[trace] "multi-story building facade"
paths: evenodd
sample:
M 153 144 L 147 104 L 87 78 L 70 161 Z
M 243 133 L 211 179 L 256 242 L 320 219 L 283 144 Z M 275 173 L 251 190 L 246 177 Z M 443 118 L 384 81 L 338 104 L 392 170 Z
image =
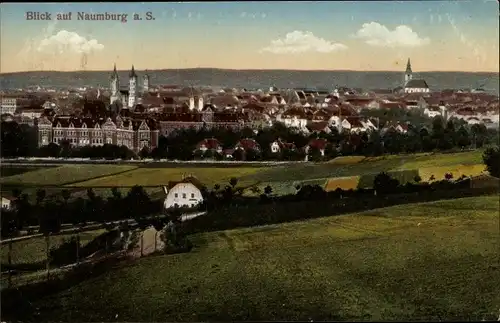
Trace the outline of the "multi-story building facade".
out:
M 123 145 L 136 152 L 146 147 L 152 149 L 158 146 L 159 134 L 156 121 L 149 119 L 136 120 L 123 118 L 119 116 L 115 118 L 100 118 L 65 116 L 56 116 L 51 119 L 43 116 L 38 122 L 38 145 L 43 146 L 53 143 L 59 144 L 64 141 L 68 142 L 73 146 L 79 147 L 88 146 L 101 146 L 105 144 Z
M 29 101 L 28 99 L 17 96 L 2 95 L 0 103 L 0 114 L 8 114 L 13 115 L 15 114 L 17 109 L 25 107 L 29 105 Z
M 157 118 L 162 135 L 169 136 L 173 131 L 192 128 L 199 130 L 203 128 L 211 129 L 220 128 L 239 130 L 250 124 L 247 116 L 241 113 L 231 112 L 233 113 L 219 112 L 215 112 L 207 105 L 202 112 L 194 111 L 175 113 L 166 113 L 158 115 Z

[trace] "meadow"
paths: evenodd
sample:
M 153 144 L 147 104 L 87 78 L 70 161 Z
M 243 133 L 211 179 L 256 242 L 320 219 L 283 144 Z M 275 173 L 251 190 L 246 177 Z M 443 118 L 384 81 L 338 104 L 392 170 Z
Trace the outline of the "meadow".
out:
M 500 281 L 498 237 L 498 196 L 486 196 L 391 207 L 354 214 L 291 223 L 200 234 L 190 236 L 196 247 L 191 253 L 143 258 L 125 267 L 118 268 L 59 293 L 32 303 L 39 313 L 37 321 L 108 321 L 112 320 L 145 321 L 312 320 L 422 320 L 426 321 L 449 320 L 492 320 L 497 318 L 500 305 Z
M 36 237 L 31 239 L 13 242 L 12 245 L 12 249 L 11 260 L 13 265 L 22 264 L 33 264 L 46 261 L 46 245 L 44 237 Z M 80 242 L 82 247 L 91 242 L 96 237 L 106 231 L 104 230 L 96 230 L 94 231 L 89 231 L 80 233 Z M 55 235 L 50 237 L 50 247 L 59 247 L 65 240 L 69 239 L 76 234 L 63 234 L 59 235 Z M 8 244 L 4 244 L 0 247 L 1 251 L 1 264 L 8 264 Z
M 72 190 L 74 197 L 85 196 L 85 189 L 91 187 L 108 196 L 109 187 L 122 187 L 124 193 L 133 185 L 142 185 L 155 199 L 163 196 L 161 187 L 171 181 L 180 180 L 183 176 L 192 175 L 196 176 L 209 188 L 216 184 L 227 185 L 231 177 L 236 177 L 239 181 L 238 187 L 256 187 L 262 192 L 267 185 L 272 186 L 274 194 L 294 193 L 297 185 L 311 184 L 320 185 L 327 190 L 363 188 L 371 187 L 374 175 L 384 170 L 403 182 L 412 181 L 417 175 L 427 182 L 433 174 L 436 181 L 442 179 L 446 173 L 452 173 L 456 179 L 462 175 L 473 176 L 481 174 L 485 170 L 482 160 L 482 150 L 454 153 L 431 153 L 408 155 L 395 155 L 375 157 L 349 156 L 336 158 L 328 162 L 318 163 L 300 163 L 267 167 L 252 167 L 243 165 L 239 167 L 189 166 L 179 165 L 179 167 L 156 167 L 152 164 L 146 167 L 127 165 L 65 165 L 57 167 L 41 169 L 2 178 L 0 182 L 5 189 L 10 190 L 14 187 L 59 186 L 52 194 L 56 194 L 63 187 Z

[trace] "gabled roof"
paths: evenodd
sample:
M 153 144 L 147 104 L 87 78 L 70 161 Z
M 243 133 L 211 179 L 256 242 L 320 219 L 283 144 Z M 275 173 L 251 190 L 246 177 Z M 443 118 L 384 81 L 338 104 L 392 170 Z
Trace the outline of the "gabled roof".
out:
M 189 175 L 191 176 L 188 176 L 179 181 L 169 181 L 168 185 L 167 186 L 169 191 L 177 185 L 183 183 L 190 183 L 194 185 L 197 188 L 201 190 L 204 186 L 202 182 L 197 178 L 193 176 Z
M 217 139 L 213 138 L 208 138 L 203 140 L 197 144 L 197 148 L 201 148 L 199 147 L 204 146 L 208 149 L 217 149 L 222 147 L 222 145 Z
M 425 80 L 421 79 L 413 79 L 411 80 L 410 80 L 406 83 L 405 88 L 429 88 Z
M 260 147 L 258 143 L 253 139 L 249 138 L 244 138 L 246 139 L 242 139 L 237 143 L 236 147 L 240 147 L 244 149 L 245 150 L 252 150 L 252 149 L 256 150 L 260 149 Z

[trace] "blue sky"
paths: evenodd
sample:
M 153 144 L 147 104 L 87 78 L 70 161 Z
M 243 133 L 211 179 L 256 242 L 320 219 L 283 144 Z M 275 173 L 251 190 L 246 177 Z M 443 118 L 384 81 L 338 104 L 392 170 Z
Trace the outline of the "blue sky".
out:
M 105 69 L 113 62 L 122 65 L 134 64 L 146 68 L 212 67 L 233 68 L 341 69 L 364 69 L 387 70 L 400 68 L 399 64 L 410 56 L 422 70 L 498 70 L 498 1 L 468 1 L 290 2 L 136 3 L 1 4 L 2 72 L 41 68 L 46 69 L 74 70 L 81 69 L 82 52 L 61 53 L 60 38 L 50 37 L 62 31 L 89 41 L 93 39 L 103 46 L 98 50 L 85 53 L 85 69 Z M 79 11 L 92 12 L 129 13 L 128 23 L 93 21 L 77 21 L 75 15 Z M 73 21 L 25 21 L 27 11 L 73 12 Z M 51 45 L 57 40 L 58 53 L 40 52 L 38 48 L 43 39 L 50 39 Z M 155 17 L 154 21 L 133 21 L 132 13 L 143 14 L 150 10 Z M 396 33 L 398 25 L 408 27 Z M 283 48 L 277 51 L 278 44 Z

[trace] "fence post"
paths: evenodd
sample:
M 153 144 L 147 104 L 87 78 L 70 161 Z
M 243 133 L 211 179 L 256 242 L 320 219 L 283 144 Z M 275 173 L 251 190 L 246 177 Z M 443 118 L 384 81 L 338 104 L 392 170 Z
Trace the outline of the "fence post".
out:
M 143 257 L 143 243 L 144 231 L 141 232 L 140 247 L 141 257 Z
M 50 233 L 46 233 L 48 234 L 45 234 L 46 248 L 46 258 L 47 256 L 46 262 L 47 280 L 51 279 L 50 278 L 50 251 L 49 247 L 50 243 Z
M 156 231 L 155 234 L 154 248 L 154 252 L 158 251 L 157 250 L 157 236 L 159 231 Z
M 8 286 L 11 287 L 12 283 L 12 246 L 12 240 L 9 240 L 8 245 L 8 261 L 9 267 L 8 282 Z
M 80 234 L 78 231 L 77 238 L 76 255 L 76 260 L 78 266 L 80 263 Z

